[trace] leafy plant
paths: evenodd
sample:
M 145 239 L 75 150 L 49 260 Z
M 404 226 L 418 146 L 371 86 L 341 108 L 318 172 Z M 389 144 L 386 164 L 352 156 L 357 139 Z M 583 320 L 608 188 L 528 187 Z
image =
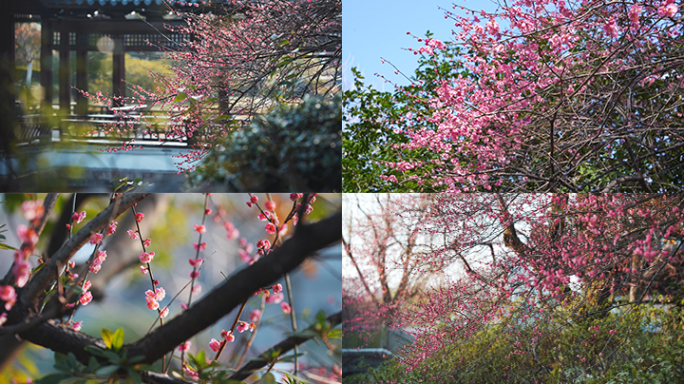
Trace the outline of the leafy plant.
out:
M 190 186 L 196 187 L 233 191 L 249 190 L 254 191 L 287 190 L 310 191 L 339 191 L 341 187 L 341 177 L 340 162 L 342 151 L 341 126 L 341 98 L 338 96 L 330 101 L 319 97 L 307 97 L 301 102 L 293 105 L 281 104 L 262 117 L 256 119 L 242 130 L 233 130 L 225 137 L 218 140 L 196 171 L 189 173 Z
M 91 346 L 85 347 L 92 355 L 87 366 L 77 360 L 74 354 L 70 352 L 66 355 L 59 353 L 54 354 L 55 363 L 54 368 L 61 372 L 48 375 L 36 381 L 36 384 L 53 384 L 62 383 L 85 384 L 90 380 L 105 379 L 118 379 L 122 382 L 139 384 L 143 383 L 140 371 L 152 369 L 149 365 L 140 364 L 144 356 L 127 357 L 127 350 L 122 350 L 124 339 L 124 330 L 120 328 L 113 332 L 106 329 L 101 330 L 102 337 L 107 349 Z

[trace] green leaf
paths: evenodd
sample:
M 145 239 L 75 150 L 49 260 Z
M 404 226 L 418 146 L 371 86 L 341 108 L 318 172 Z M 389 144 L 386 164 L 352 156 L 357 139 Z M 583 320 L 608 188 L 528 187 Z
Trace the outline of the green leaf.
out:
M 279 358 L 279 361 L 284 362 L 293 362 L 296 356 L 297 358 L 305 355 L 305 353 L 299 353 L 297 354 L 289 355 Z
M 145 358 L 145 356 L 143 355 L 132 356 L 129 360 L 128 359 L 129 363 L 134 364 L 143 361 Z
M 44 377 L 33 382 L 36 384 L 59 384 L 63 382 L 68 378 L 72 376 L 69 374 L 55 373 L 57 374 L 51 374 Z
M 31 274 L 35 273 L 43 268 L 45 264 L 39 264 L 39 265 L 32 269 Z
M 290 332 L 286 335 L 291 336 L 305 338 L 310 338 L 315 337 L 319 335 L 319 333 L 313 330 L 309 329 L 305 329 L 305 330 L 294 332 Z
M 201 369 L 206 367 L 207 366 L 206 359 L 207 361 L 206 355 L 204 350 L 200 350 L 195 357 L 195 362 L 196 360 L 197 367 Z
M 275 377 L 270 371 L 262 376 L 260 380 L 260 384 L 276 384 Z
M 77 369 L 80 365 L 80 364 L 73 353 L 71 352 L 69 352 L 67 356 L 67 364 L 72 370 L 72 371 Z
M 96 346 L 95 346 L 90 345 L 85 347 L 85 350 L 90 353 L 96 356 L 102 357 L 106 357 L 105 352 L 104 350 Z
M 270 349 L 269 350 L 265 352 L 260 356 L 269 362 L 272 362 L 278 359 L 278 358 L 281 354 L 281 350 L 280 349 L 276 350 Z
M 112 349 L 112 344 L 113 332 L 107 329 L 102 329 L 101 332 L 102 338 L 105 344 L 108 349 Z
M 88 372 L 94 373 L 100 366 L 100 364 L 94 356 L 91 356 L 89 360 L 89 361 L 86 372 L 87 371 Z
M 123 328 L 118 328 L 115 332 L 112 337 L 111 342 L 112 340 L 112 349 L 117 352 L 120 350 L 123 345 L 124 341 L 124 332 Z
M 55 361 L 54 368 L 58 370 L 58 371 L 67 372 L 71 372 L 72 370 L 70 366 L 68 365 L 67 360 L 67 356 L 63 354 L 59 353 L 55 353 L 54 358 Z
M 101 376 L 109 377 L 110 376 L 119 369 L 119 365 L 108 365 L 101 368 L 96 371 L 96 375 Z
M 54 355 L 54 359 L 56 364 L 66 364 L 67 360 L 67 356 L 61 353 L 55 353 Z
M 338 339 L 342 338 L 342 330 L 340 329 L 333 329 L 335 330 L 331 330 L 327 333 L 327 337 L 331 339 Z
M 142 383 L 142 379 L 141 375 L 132 368 L 128 367 L 127 370 L 129 378 L 135 383 L 137 384 L 141 384 Z
M 106 357 L 110 362 L 114 363 L 118 363 L 117 364 L 121 361 L 121 357 L 116 353 L 112 351 L 108 350 L 104 350 L 103 353 L 105 358 Z
M 181 92 L 180 93 L 179 92 L 175 98 L 174 97 L 174 102 L 179 102 L 184 100 L 188 97 L 187 93 Z
M 16 248 L 4 243 L 0 243 L 0 249 L 7 250 L 15 250 L 18 248 Z

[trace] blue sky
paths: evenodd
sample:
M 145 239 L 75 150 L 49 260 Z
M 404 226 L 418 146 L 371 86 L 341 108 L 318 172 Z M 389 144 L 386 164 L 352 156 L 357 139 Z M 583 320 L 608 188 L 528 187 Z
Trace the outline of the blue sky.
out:
M 428 29 L 434 34 L 434 38 L 446 41 L 450 40 L 453 20 L 444 18 L 444 8 L 452 10 L 453 2 L 441 0 L 410 1 L 406 0 L 343 0 L 343 66 L 347 76 L 350 67 L 358 67 L 366 78 L 365 82 L 373 84 L 376 88 L 390 90 L 392 86 L 383 84 L 383 80 L 375 76 L 374 73 L 381 73 L 391 80 L 405 85 L 408 81 L 401 76 L 394 74 L 394 69 L 388 64 L 381 64 L 381 58 L 390 61 L 406 74 L 410 76 L 417 65 L 417 56 L 405 49 L 409 47 L 419 48 L 421 44 L 405 33 L 409 31 L 414 35 L 423 37 Z M 466 2 L 461 0 L 457 3 L 472 9 L 493 9 L 491 0 L 471 0 Z M 345 83 L 351 80 L 345 79 Z

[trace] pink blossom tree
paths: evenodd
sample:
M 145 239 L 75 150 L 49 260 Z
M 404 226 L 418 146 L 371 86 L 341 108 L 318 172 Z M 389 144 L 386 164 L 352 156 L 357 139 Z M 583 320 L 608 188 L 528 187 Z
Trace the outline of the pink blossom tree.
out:
M 443 277 L 443 271 L 457 262 L 459 256 L 451 251 L 440 233 L 424 233 L 424 222 L 433 216 L 429 208 L 433 197 L 426 195 L 407 195 L 388 194 L 384 195 L 345 195 L 345 231 L 343 239 L 345 262 L 343 294 L 346 331 L 345 342 L 356 342 L 355 336 L 360 336 L 365 344 L 379 342 L 367 339 L 368 334 L 374 334 L 396 321 L 396 316 L 408 303 L 421 299 L 425 290 Z
M 365 155 L 367 169 L 378 172 L 370 184 L 383 190 L 516 191 L 633 191 L 642 192 L 677 191 L 681 186 L 682 134 L 678 128 L 682 123 L 682 21 L 679 4 L 673 0 L 621 2 L 548 0 L 521 1 L 499 2 L 495 13 L 473 10 L 458 5 L 444 16 L 454 23 L 453 39 L 449 41 L 415 37 L 420 46 L 411 50 L 424 58 L 410 85 L 398 87 L 391 95 L 376 94 L 367 101 L 369 89 L 362 91 L 362 83 L 346 94 L 350 110 L 348 133 L 368 142 L 370 146 L 350 155 L 355 159 Z M 383 136 L 370 138 L 362 131 L 370 124 L 380 125 Z M 358 105 L 380 109 L 372 113 Z M 392 148 L 393 152 L 383 153 L 381 147 Z M 396 101 L 384 104 L 386 96 Z
M 420 232 L 429 235 L 439 234 L 447 239 L 441 251 L 459 254 L 460 270 L 445 271 L 442 282 L 425 291 L 421 300 L 409 302 L 394 313 L 393 326 L 411 330 L 417 341 L 403 352 L 398 361 L 364 377 L 360 381 L 387 382 L 407 380 L 418 382 L 531 382 L 570 382 L 579 380 L 605 382 L 611 379 L 637 383 L 657 377 L 673 379 L 682 373 L 678 367 L 681 361 L 682 297 L 684 220 L 682 195 L 518 195 L 478 194 L 472 195 L 435 195 L 429 207 L 430 217 L 425 219 Z
M 168 197 L 145 194 L 118 194 L 90 198 L 100 209 L 78 211 L 85 198 L 73 196 L 67 203 L 55 195 L 47 195 L 43 201 L 10 195 L 12 201 L 22 200 L 21 209 L 27 224 L 17 226 L 17 236 L 23 243 L 14 250 L 14 261 L 0 284 L 0 364 L 7 369 L 9 358 L 21 339 L 55 351 L 55 372 L 35 382 L 52 383 L 91 379 L 154 383 L 215 383 L 240 382 L 250 377 L 274 381 L 276 374 L 293 383 L 306 377 L 327 382 L 340 379 L 340 365 L 304 362 L 299 354 L 287 354 L 309 339 L 317 338 L 332 352 L 338 348 L 335 326 L 341 322 L 341 313 L 320 313 L 310 317 L 310 325 L 297 324 L 294 305 L 301 306 L 292 290 L 290 273 L 303 263 L 311 263 L 309 257 L 315 252 L 335 244 L 341 237 L 341 213 L 323 213 L 335 209 L 333 197 L 294 193 L 289 196 L 265 195 L 266 202 L 251 194 L 241 198 L 204 195 L 201 203 L 192 203 L 202 211 L 196 223 L 165 223 L 165 216 L 174 221 L 168 211 Z M 149 322 L 149 330 L 135 339 L 128 335 L 124 344 L 124 329 L 93 331 L 95 325 L 74 317 L 82 307 L 104 304 L 103 298 L 117 293 L 110 291 L 111 279 L 129 272 L 138 276 L 136 286 L 146 282 L 137 299 L 128 304 L 129 321 Z M 196 240 L 182 279 L 165 271 L 172 242 L 153 227 L 177 224 L 185 227 Z M 216 259 L 222 256 L 215 239 L 207 238 L 210 228 L 225 234 L 235 259 L 234 270 L 225 270 L 212 291 L 202 294 L 202 284 L 208 284 L 206 268 L 223 269 Z M 247 361 L 261 325 L 273 319 L 292 333 Z M 227 315 L 231 316 L 225 330 L 201 337 L 196 336 Z M 248 218 L 231 204 L 246 201 L 249 213 L 259 231 L 241 222 Z M 43 253 L 37 242 L 50 232 L 52 236 Z M 11 377 L 26 382 L 25 374 Z M 83 260 L 83 247 L 90 247 Z M 274 319 L 264 313 L 279 313 Z M 196 345 L 206 338 L 207 346 Z M 176 234 L 169 238 L 179 240 L 182 236 Z M 175 212 L 175 221 L 184 216 Z M 57 219 L 52 212 L 62 210 Z M 152 317 L 141 316 L 149 311 Z
M 152 116 L 131 116 L 131 122 L 165 126 L 164 140 L 188 139 L 195 151 L 181 156 L 183 166 L 189 170 L 212 148 L 217 138 L 225 135 L 281 103 L 294 103 L 308 96 L 332 98 L 339 90 L 341 79 L 341 2 L 337 0 L 275 0 L 259 1 L 232 0 L 219 4 L 196 4 L 202 12 L 186 11 L 177 13 L 187 22 L 187 26 L 170 28 L 172 32 L 192 36 L 191 40 L 180 43 L 177 49 L 168 53 L 168 58 L 174 61 L 173 75 L 151 74 L 164 88 L 151 93 L 131 83 L 134 96 L 124 101 L 162 108 L 169 112 L 163 122 Z M 120 103 L 125 100 L 113 100 L 99 93 L 89 97 L 101 103 Z M 111 133 L 133 130 L 135 124 L 127 123 L 111 127 Z M 135 143 L 127 143 L 113 150 L 134 148 Z

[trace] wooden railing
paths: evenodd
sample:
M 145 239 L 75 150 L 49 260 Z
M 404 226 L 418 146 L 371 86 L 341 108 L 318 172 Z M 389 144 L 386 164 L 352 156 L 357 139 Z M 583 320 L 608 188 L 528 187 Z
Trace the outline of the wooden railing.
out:
M 83 116 L 70 115 L 56 122 L 54 116 L 52 121 L 38 115 L 23 115 L 22 130 L 16 135 L 18 143 L 33 144 L 64 140 L 75 141 L 84 141 L 110 145 L 127 142 L 133 142 L 137 145 L 165 145 L 170 142 L 174 146 L 188 146 L 199 140 L 205 139 L 207 135 L 219 133 L 224 127 L 217 125 L 199 132 L 193 132 L 193 138 L 189 139 L 185 134 L 188 130 L 183 122 L 172 122 L 167 116 L 148 113 L 142 119 L 139 114 L 128 111 L 124 113 L 100 113 Z

